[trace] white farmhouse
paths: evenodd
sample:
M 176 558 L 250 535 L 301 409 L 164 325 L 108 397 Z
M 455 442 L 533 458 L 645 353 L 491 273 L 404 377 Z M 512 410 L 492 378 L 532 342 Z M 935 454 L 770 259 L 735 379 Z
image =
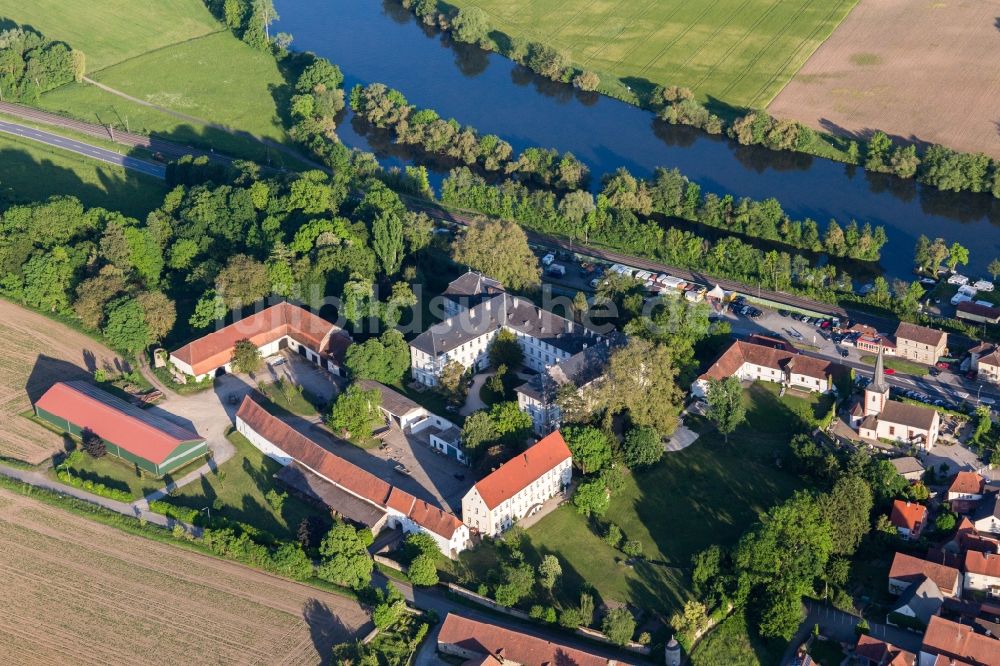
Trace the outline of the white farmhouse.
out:
M 720 380 L 734 375 L 742 381 L 768 381 L 813 392 L 826 393 L 833 389 L 832 376 L 836 365 L 832 362 L 803 355 L 786 348 L 782 342 L 775 342 L 773 346 L 747 340 L 737 340 L 693 383 L 691 390 L 694 397 L 706 397 L 710 379 Z
M 512 459 L 480 481 L 463 497 L 462 504 L 463 521 L 467 526 L 483 535 L 494 537 L 513 526 L 520 519 L 534 512 L 547 500 L 564 491 L 572 480 L 572 462 L 571 453 L 560 432 L 556 431 L 540 440 L 526 451 Z

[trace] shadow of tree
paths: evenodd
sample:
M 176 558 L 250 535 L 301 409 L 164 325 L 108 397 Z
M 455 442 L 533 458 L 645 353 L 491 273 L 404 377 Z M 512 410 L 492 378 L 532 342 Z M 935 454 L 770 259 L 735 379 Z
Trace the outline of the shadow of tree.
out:
M 351 633 L 325 603 L 313 598 L 305 603 L 302 612 L 302 616 L 309 629 L 311 638 L 320 664 L 330 664 L 332 660 L 332 649 L 335 644 L 350 638 Z

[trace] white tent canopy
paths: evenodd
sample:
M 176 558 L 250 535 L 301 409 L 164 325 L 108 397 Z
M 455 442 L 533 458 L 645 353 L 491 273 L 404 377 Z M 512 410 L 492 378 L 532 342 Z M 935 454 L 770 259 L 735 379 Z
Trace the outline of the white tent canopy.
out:
M 725 296 L 725 291 L 717 284 L 712 290 L 708 292 L 707 297 L 712 299 L 723 300 Z

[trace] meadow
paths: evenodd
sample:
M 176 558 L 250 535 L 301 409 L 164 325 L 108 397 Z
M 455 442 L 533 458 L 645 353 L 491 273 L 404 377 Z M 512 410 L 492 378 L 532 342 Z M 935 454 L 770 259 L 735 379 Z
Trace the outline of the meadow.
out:
M 602 90 L 624 98 L 657 84 L 675 84 L 692 88 L 699 99 L 722 111 L 727 107 L 765 107 L 844 18 L 858 0 L 780 2 L 773 0 L 707 0 L 703 3 L 680 0 L 597 0 L 574 3 L 563 0 L 452 0 L 457 7 L 477 6 L 486 11 L 494 28 L 508 35 L 550 45 L 565 52 L 577 67 L 592 70 L 602 76 Z

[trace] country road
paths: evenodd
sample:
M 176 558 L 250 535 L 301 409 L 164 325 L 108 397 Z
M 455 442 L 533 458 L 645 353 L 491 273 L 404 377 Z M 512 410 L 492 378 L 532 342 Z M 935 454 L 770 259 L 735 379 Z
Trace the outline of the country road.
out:
M 164 165 L 151 162 L 120 154 L 114 151 L 89 144 L 45 131 L 6 121 L 0 120 L 0 132 L 17 136 L 81 155 L 88 158 L 115 165 L 162 180 L 166 178 L 166 169 Z

